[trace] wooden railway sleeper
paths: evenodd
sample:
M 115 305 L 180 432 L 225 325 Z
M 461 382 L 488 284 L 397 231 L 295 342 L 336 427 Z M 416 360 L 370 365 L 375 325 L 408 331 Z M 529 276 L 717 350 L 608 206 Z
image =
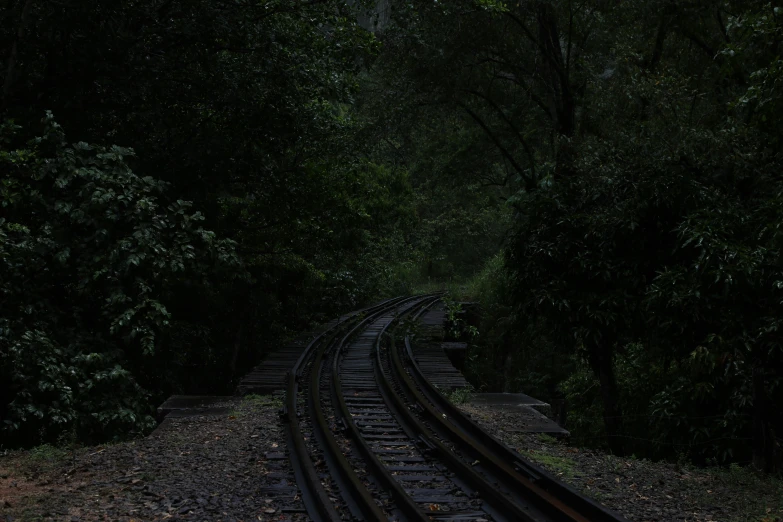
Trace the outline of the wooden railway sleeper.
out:
M 338 407 L 338 411 L 349 427 L 349 432 L 357 448 L 372 469 L 375 476 L 384 488 L 390 492 L 396 503 L 398 508 L 410 521 L 423 522 L 430 522 L 430 518 L 413 500 L 403 489 L 372 450 L 362 436 L 358 428 L 352 419 L 342 391 L 342 385 L 339 370 L 339 358 L 340 352 L 353 331 L 339 343 L 333 362 L 333 370 L 332 386 Z M 380 333 L 387 328 L 388 324 Z
M 310 357 L 314 349 L 327 333 L 338 332 L 346 326 L 362 317 L 370 310 L 382 310 L 405 299 L 403 298 L 390 299 L 370 308 L 352 313 L 344 322 L 338 320 L 337 324 L 328 330 L 320 333 L 309 342 L 287 376 L 286 387 L 286 399 L 284 406 L 286 412 L 287 438 L 290 458 L 294 474 L 302 496 L 302 500 L 310 516 L 317 521 L 327 520 L 334 521 L 341 520 L 322 484 L 309 455 L 299 424 L 300 413 L 297 407 L 299 385 L 305 364 Z
M 321 407 L 320 378 L 324 356 L 328 347 L 324 345 L 316 355 L 311 372 L 309 402 L 311 414 L 315 417 L 313 425 L 316 438 L 324 450 L 324 459 L 332 472 L 333 478 L 338 485 L 352 513 L 366 520 L 383 520 L 384 516 L 383 512 L 374 501 L 372 494 L 354 471 L 353 467 L 342 452 L 330 429 Z

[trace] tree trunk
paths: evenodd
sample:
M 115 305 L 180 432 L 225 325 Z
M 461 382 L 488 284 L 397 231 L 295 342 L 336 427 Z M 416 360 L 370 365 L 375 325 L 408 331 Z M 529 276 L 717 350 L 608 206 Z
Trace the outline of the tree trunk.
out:
M 239 353 L 241 349 L 242 345 L 242 341 L 244 330 L 244 321 L 242 321 L 239 326 L 236 333 L 234 345 L 232 352 L 231 360 L 229 365 L 230 375 L 232 379 L 236 376 L 237 370 L 237 364 Z
M 768 409 L 768 400 L 765 387 L 764 369 L 760 361 L 755 361 L 754 366 L 752 380 L 753 406 L 753 441 L 753 465 L 757 470 L 769 473 L 777 471 L 776 454 L 780 453 L 772 426 L 769 420 Z
M 240 304 L 238 308 L 242 311 L 238 313 L 239 325 L 236 332 L 234 344 L 229 365 L 230 377 L 233 380 L 237 375 L 237 364 L 245 336 L 246 326 L 251 313 L 250 293 L 241 294 L 238 301 Z
M 574 153 L 571 141 L 575 134 L 576 128 L 576 101 L 570 81 L 570 57 L 564 58 L 561 46 L 561 36 L 558 24 L 557 15 L 553 6 L 547 2 L 543 2 L 538 5 L 537 15 L 539 34 L 539 47 L 547 64 L 546 73 L 551 99 L 552 115 L 554 128 L 553 141 L 554 152 L 556 156 L 555 178 L 565 178 L 574 174 Z
M 624 455 L 624 448 L 622 410 L 619 401 L 619 393 L 612 364 L 612 348 L 611 343 L 604 342 L 603 345 L 596 345 L 591 348 L 589 356 L 589 361 L 592 369 L 599 381 L 603 410 L 604 423 L 607 437 L 607 443 L 613 454 L 620 456 Z

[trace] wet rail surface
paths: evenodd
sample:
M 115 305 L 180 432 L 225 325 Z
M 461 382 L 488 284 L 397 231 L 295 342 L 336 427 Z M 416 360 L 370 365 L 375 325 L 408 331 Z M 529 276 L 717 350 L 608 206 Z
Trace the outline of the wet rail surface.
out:
M 436 302 L 439 296 L 420 296 L 392 299 L 341 318 L 311 341 L 287 378 L 286 402 L 283 414 L 288 426 L 289 455 L 307 512 L 313 520 L 488 521 L 537 521 L 610 522 L 624 519 L 568 487 L 483 431 L 442 396 L 437 388 L 426 380 L 412 354 L 409 327 L 423 311 Z

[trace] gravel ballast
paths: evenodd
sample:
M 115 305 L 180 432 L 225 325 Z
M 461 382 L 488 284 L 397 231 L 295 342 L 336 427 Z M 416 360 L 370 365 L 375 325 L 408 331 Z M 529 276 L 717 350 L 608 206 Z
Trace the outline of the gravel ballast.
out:
M 164 520 L 237 521 L 308 520 L 290 471 L 285 451 L 285 431 L 278 418 L 279 401 L 265 396 L 233 400 L 226 405 L 231 413 L 223 415 L 207 415 L 167 419 L 155 433 L 144 439 L 118 444 L 86 448 L 65 452 L 59 450 L 10 453 L 0 457 L 0 521 L 141 521 Z
M 579 490 L 634 522 L 703 521 L 726 522 L 783 522 L 783 483 L 778 479 L 759 476 L 748 470 L 736 467 L 729 469 L 699 469 L 685 465 L 616 457 L 600 451 L 574 447 L 551 437 L 513 431 L 520 426 L 519 414 L 481 405 L 466 403 L 459 407 L 493 435 Z

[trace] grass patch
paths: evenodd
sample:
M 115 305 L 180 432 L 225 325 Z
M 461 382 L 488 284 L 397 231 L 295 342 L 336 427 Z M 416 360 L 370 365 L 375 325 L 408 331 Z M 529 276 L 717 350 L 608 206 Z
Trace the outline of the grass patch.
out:
M 550 455 L 546 453 L 534 450 L 529 450 L 528 454 L 530 458 L 556 472 L 557 475 L 567 478 L 573 478 L 574 474 L 574 468 L 576 464 L 572 459 Z
M 229 416 L 234 417 L 241 417 L 255 410 L 271 407 L 272 408 L 283 408 L 283 398 L 278 396 L 250 394 L 245 396 L 244 396 L 238 406 L 229 412 Z
M 556 438 L 544 433 L 537 434 L 537 438 L 540 443 L 547 444 L 555 444 L 558 442 Z
M 33 473 L 40 473 L 52 470 L 61 466 L 71 457 L 71 453 L 65 449 L 59 448 L 49 444 L 45 444 L 31 449 L 23 458 L 21 462 L 22 468 Z
M 706 470 L 706 476 L 708 480 L 697 489 L 699 500 L 706 504 L 714 504 L 717 498 L 722 498 L 721 503 L 730 504 L 736 513 L 726 522 L 773 522 L 783 519 L 783 478 L 779 476 L 769 476 L 758 473 L 747 467 L 732 464 L 727 468 L 713 468 Z M 731 491 L 731 495 L 723 494 Z
M 243 397 L 242 404 L 248 406 L 255 408 L 266 407 L 283 407 L 283 400 L 280 396 L 264 395 L 251 394 Z
M 24 475 L 32 475 L 36 476 L 62 466 L 68 459 L 72 458 L 72 452 L 62 448 L 49 444 L 45 444 L 33 448 L 28 451 L 16 451 L 5 454 L 7 469 L 0 470 L 0 478 L 7 478 L 15 471 Z
M 66 450 L 47 444 L 45 444 L 31 449 L 27 458 L 33 462 L 59 462 L 67 458 L 68 454 Z

